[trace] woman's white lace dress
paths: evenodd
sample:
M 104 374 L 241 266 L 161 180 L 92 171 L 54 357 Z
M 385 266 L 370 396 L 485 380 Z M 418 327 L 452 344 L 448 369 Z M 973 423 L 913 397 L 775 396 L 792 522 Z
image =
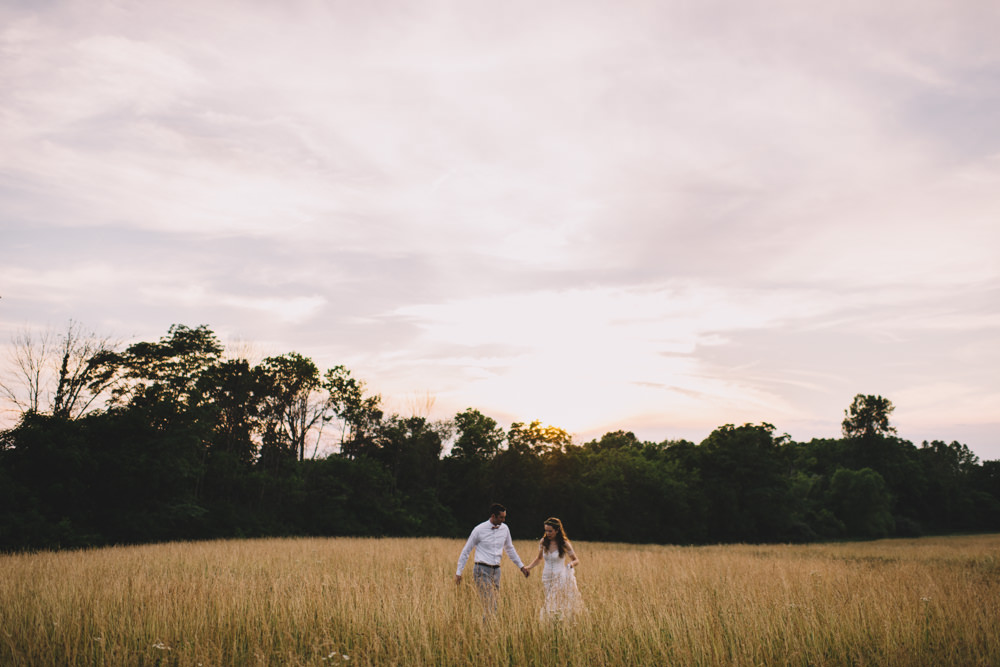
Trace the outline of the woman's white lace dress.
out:
M 560 556 L 557 549 L 544 551 L 544 570 L 542 576 L 542 581 L 545 594 L 545 600 L 540 613 L 541 621 L 560 620 L 569 620 L 586 610 L 577 586 L 574 568 L 567 567 L 565 558 Z

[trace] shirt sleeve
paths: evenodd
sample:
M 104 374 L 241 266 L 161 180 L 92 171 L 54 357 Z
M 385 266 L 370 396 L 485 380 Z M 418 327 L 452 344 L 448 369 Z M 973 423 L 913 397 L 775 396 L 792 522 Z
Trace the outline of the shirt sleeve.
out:
M 507 529 L 504 545 L 504 549 L 512 561 L 519 569 L 525 566 L 524 565 L 514 547 L 509 529 Z
M 471 533 L 459 557 L 458 561 L 456 574 L 460 576 L 463 572 L 464 568 L 472 550 L 478 542 L 478 525 Z

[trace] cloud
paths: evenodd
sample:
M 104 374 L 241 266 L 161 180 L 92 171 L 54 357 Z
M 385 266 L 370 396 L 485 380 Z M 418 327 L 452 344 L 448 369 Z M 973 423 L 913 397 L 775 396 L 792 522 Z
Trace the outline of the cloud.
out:
M 410 359 L 421 359 L 421 347 L 428 346 L 437 351 L 434 361 L 449 370 L 438 370 L 438 377 L 452 377 L 438 386 L 447 394 L 460 387 L 467 401 L 474 397 L 511 413 L 537 412 L 565 419 L 572 423 L 607 423 L 652 410 L 664 417 L 692 418 L 692 410 L 707 415 L 710 403 L 734 405 L 740 400 L 774 405 L 775 400 L 752 387 L 745 387 L 758 397 L 738 399 L 732 379 L 703 372 L 700 350 L 720 345 L 718 330 L 753 330 L 776 325 L 792 316 L 827 308 L 802 294 L 745 291 L 737 295 L 701 285 L 666 285 L 638 290 L 600 288 L 507 295 L 401 308 L 398 313 L 415 320 L 423 335 L 410 350 Z M 477 377 L 483 364 L 462 354 L 463 344 L 472 341 L 508 346 L 504 373 Z M 454 345 L 457 353 L 452 359 L 440 358 L 440 350 Z M 660 385 L 685 389 L 666 398 Z
M 584 433 L 607 425 L 638 424 L 650 434 L 706 429 L 719 420 L 764 419 L 836 435 L 840 413 L 855 392 L 881 386 L 920 405 L 920 422 L 984 419 L 957 407 L 973 395 L 994 396 L 997 384 L 980 371 L 998 368 L 987 341 L 997 329 L 1000 151 L 996 4 L 971 0 L 909 4 L 649 3 L 621 6 L 590 0 L 566 8 L 517 1 L 500 6 L 443 1 L 420 4 L 270 3 L 89 3 L 7 4 L 0 11 L 0 272 L 5 322 L 74 319 L 154 338 L 173 322 L 202 323 L 280 351 L 297 349 L 325 363 L 347 363 L 385 392 L 439 391 L 438 410 L 471 404 L 513 419 L 540 417 Z

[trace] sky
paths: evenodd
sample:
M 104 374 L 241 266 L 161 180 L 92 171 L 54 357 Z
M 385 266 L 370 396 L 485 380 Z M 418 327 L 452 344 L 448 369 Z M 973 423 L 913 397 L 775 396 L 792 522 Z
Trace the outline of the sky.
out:
M 580 443 L 621 428 L 649 441 L 704 438 L 720 425 L 767 422 L 798 440 L 839 436 L 844 412 L 856 394 L 879 394 L 894 401 L 893 423 L 907 440 L 959 440 L 984 459 L 1000 459 L 1000 8 L 995 0 L 783 1 L 534 2 L 402 1 L 6 0 L 0 3 L 0 353 L 20 330 L 64 329 L 69 320 L 126 342 L 159 340 L 172 324 L 209 325 L 225 343 L 267 355 L 297 351 L 325 369 L 343 363 L 392 409 L 445 420 L 472 406 L 506 426 L 534 420 L 564 428 Z

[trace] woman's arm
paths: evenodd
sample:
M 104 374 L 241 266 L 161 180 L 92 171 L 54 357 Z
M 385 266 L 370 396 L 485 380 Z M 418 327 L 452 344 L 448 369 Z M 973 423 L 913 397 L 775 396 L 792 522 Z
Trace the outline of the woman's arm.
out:
M 567 567 L 574 568 L 580 562 L 573 549 L 571 544 L 567 543 L 566 550 L 568 558 Z
M 538 553 L 535 559 L 529 564 L 525 567 L 529 570 L 533 569 L 536 566 L 543 560 L 543 548 L 540 540 L 539 546 Z

